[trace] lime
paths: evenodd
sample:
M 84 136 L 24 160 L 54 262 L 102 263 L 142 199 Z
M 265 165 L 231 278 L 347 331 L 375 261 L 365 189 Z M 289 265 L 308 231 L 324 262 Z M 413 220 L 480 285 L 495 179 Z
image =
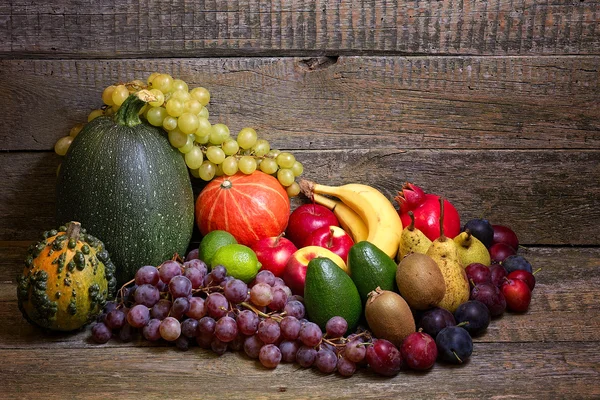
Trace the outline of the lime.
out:
M 199 247 L 199 253 L 198 255 L 200 259 L 210 266 L 211 265 L 211 261 L 218 249 L 226 245 L 232 244 L 236 244 L 237 241 L 233 235 L 226 231 L 220 230 L 215 230 L 210 232 L 202 238 Z
M 227 269 L 227 274 L 248 283 L 255 277 L 261 267 L 261 263 L 258 260 L 256 255 L 253 250 L 246 246 L 239 244 L 228 244 L 218 249 L 212 258 L 211 263 L 211 268 L 213 268 L 217 265 L 222 265 Z

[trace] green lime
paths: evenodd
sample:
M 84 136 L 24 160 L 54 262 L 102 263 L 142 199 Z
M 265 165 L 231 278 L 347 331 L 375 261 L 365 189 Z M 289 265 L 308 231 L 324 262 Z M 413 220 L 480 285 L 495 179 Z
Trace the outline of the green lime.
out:
M 222 247 L 226 245 L 233 244 L 237 244 L 237 241 L 233 235 L 226 231 L 220 230 L 214 230 L 205 235 L 202 239 L 199 246 L 199 253 L 198 255 L 200 259 L 210 266 L 211 265 L 211 261 L 216 252 Z
M 256 255 L 253 250 L 246 246 L 239 244 L 228 244 L 218 249 L 212 258 L 211 263 L 211 268 L 213 268 L 217 265 L 222 265 L 226 268 L 227 274 L 248 283 L 255 277 L 261 267 L 261 264 L 258 260 Z

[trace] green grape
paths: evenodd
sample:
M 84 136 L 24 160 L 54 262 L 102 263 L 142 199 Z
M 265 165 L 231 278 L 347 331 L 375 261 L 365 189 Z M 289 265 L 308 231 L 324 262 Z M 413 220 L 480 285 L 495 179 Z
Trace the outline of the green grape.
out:
M 192 98 L 193 99 L 187 100 L 184 104 L 184 112 L 188 112 L 197 116 L 199 114 L 203 107 L 198 101 Z
M 144 81 L 136 79 L 132 81 L 127 84 L 130 94 L 146 88 L 146 85 Z
M 266 155 L 270 150 L 270 145 L 268 141 L 263 139 L 258 139 L 256 143 L 253 147 L 252 149 L 254 153 L 257 157 L 262 157 Z
M 206 151 L 206 156 L 208 160 L 216 164 L 220 164 L 224 161 L 225 157 L 225 154 L 221 148 L 216 146 L 209 146 Z
M 260 170 L 265 173 L 269 174 L 273 174 L 274 173 L 278 170 L 278 166 L 276 161 L 274 159 L 266 158 L 264 159 L 263 159 L 260 165 Z
M 55 144 L 54 149 L 56 154 L 60 156 L 65 156 L 74 138 L 71 136 L 67 136 L 60 138 Z
M 282 152 L 277 156 L 276 160 L 278 164 L 281 168 L 292 168 L 292 167 L 296 161 L 294 156 L 290 153 L 286 152 Z
M 169 99 L 175 99 L 179 100 L 183 103 L 192 99 L 191 95 L 186 91 L 182 90 L 175 90 L 171 95 Z
M 114 88 L 111 97 L 114 105 L 120 106 L 125 100 L 129 95 L 129 91 L 125 85 L 119 85 Z
M 168 137 L 169 141 L 173 147 L 179 148 L 182 147 L 187 144 L 188 140 L 188 135 L 187 135 L 182 132 L 177 128 L 173 129 L 168 132 Z
M 257 135 L 256 131 L 252 128 L 243 128 L 238 134 L 237 139 L 238 143 L 242 149 L 250 149 L 256 144 L 257 140 Z
M 110 85 L 104 89 L 102 95 L 102 99 L 103 103 L 110 106 L 114 105 L 114 103 L 112 99 L 112 95 L 116 87 L 115 85 Z
M 155 107 L 159 107 L 163 105 L 165 98 L 164 93 L 157 89 L 151 89 L 149 93 L 153 94 L 156 98 L 158 100 L 149 102 L 150 106 Z
M 77 136 L 81 131 L 84 127 L 86 125 L 82 123 L 78 123 L 72 127 L 69 133 L 69 136 L 73 137 L 73 138 Z
M 237 141 L 233 139 L 228 139 L 222 144 L 222 148 L 225 154 L 229 156 L 237 153 L 239 149 L 239 146 Z
M 289 197 L 293 197 L 298 195 L 300 192 L 300 187 L 298 183 L 297 182 L 293 182 L 291 185 L 286 188 L 286 191 Z
M 295 161 L 291 168 L 291 169 L 296 177 L 300 176 L 303 172 L 303 166 L 301 162 Z
M 217 164 L 216 167 L 215 172 L 215 176 L 219 177 L 223 175 L 224 175 L 223 168 L 222 169 L 222 164 Z
M 166 105 L 166 109 L 169 115 L 175 117 L 179 117 L 183 112 L 184 107 L 184 103 L 177 99 L 171 98 L 167 101 Z
M 90 122 L 96 118 L 100 116 L 104 115 L 104 111 L 101 109 L 97 109 L 92 111 L 91 111 L 89 115 L 88 116 L 88 122 Z
M 172 85 L 171 90 L 175 92 L 176 91 L 181 90 L 187 92 L 188 92 L 188 86 L 186 82 L 180 79 L 174 79 L 172 83 Z
M 212 126 L 212 130 L 211 135 L 209 140 L 211 144 L 219 145 L 229 138 L 230 134 L 229 128 L 225 124 L 217 123 Z
M 199 136 L 210 135 L 212 131 L 212 126 L 208 119 L 202 117 L 198 117 L 198 119 L 199 125 L 195 135 Z
M 195 139 L 197 143 L 202 144 L 208 144 L 210 136 L 210 134 L 198 135 L 198 132 L 196 132 L 195 135 L 196 139 Z
M 293 183 L 295 178 L 293 173 L 291 169 L 283 168 L 284 169 L 279 169 L 277 172 L 277 178 L 281 184 L 285 187 L 289 186 Z
M 191 175 L 195 178 L 200 178 L 200 173 L 198 168 L 196 169 L 190 169 L 190 171 Z
M 187 140 L 184 146 L 183 146 L 177 149 L 183 154 L 186 154 L 193 149 L 194 145 L 194 135 L 187 135 Z
M 217 169 L 215 164 L 207 160 L 205 160 L 198 169 L 199 177 L 205 181 L 210 181 L 215 175 L 216 169 Z
M 164 117 L 163 124 L 162 124 L 164 129 L 168 131 L 170 131 L 176 129 L 178 124 L 177 118 L 168 115 Z
M 208 90 L 202 87 L 198 87 L 193 89 L 192 89 L 190 93 L 191 93 L 193 97 L 197 100 L 204 106 L 205 106 L 209 103 L 210 99 L 210 94 Z
M 281 152 L 281 151 L 276 149 L 272 149 L 266 154 L 266 158 L 267 157 L 271 158 L 276 159 Z
M 254 172 L 257 168 L 257 163 L 255 158 L 251 156 L 242 156 L 238 162 L 238 167 L 241 172 L 245 174 L 250 174 Z
M 198 117 L 191 113 L 184 113 L 179 116 L 178 121 L 178 126 L 181 131 L 187 134 L 191 134 L 195 133 L 198 128 L 199 124 Z
M 160 73 L 158 72 L 154 72 L 148 77 L 147 82 L 149 84 L 151 84 L 156 76 L 160 75 Z
M 228 156 L 223 160 L 222 165 L 222 169 L 225 174 L 230 176 L 235 174 L 238 170 L 238 162 L 236 157 L 234 156 Z
M 164 121 L 165 117 L 167 117 L 167 112 L 165 108 L 161 107 L 152 107 L 150 108 L 149 108 L 146 114 L 146 118 L 149 123 L 154 126 L 162 126 Z
M 173 78 L 168 74 L 158 74 L 152 81 L 152 88 L 154 88 L 159 90 L 164 93 L 167 93 L 171 91 L 172 84 L 173 82 Z
M 198 117 L 200 117 L 208 119 L 209 117 L 209 113 L 208 109 L 204 106 L 198 115 Z
M 201 148 L 198 146 L 193 146 L 191 150 L 185 154 L 185 162 L 188 167 L 193 170 L 197 170 L 201 166 L 203 162 L 203 154 Z

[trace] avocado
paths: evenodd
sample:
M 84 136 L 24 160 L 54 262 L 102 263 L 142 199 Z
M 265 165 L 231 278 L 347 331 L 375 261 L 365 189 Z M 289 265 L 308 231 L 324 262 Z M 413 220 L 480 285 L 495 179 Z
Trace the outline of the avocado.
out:
M 323 331 L 329 319 L 335 316 L 341 316 L 348 322 L 348 332 L 354 331 L 362 314 L 362 307 L 360 295 L 352 279 L 336 264 L 328 258 L 318 257 L 311 260 L 307 267 L 304 294 L 305 307 L 309 320 L 319 325 Z
M 361 241 L 352 246 L 348 255 L 348 267 L 350 270 L 352 279 L 356 286 L 360 295 L 363 305 L 366 304 L 369 293 L 379 287 L 383 290 L 393 291 L 397 291 L 396 280 L 396 276 L 397 266 L 396 262 L 376 246 L 368 241 Z

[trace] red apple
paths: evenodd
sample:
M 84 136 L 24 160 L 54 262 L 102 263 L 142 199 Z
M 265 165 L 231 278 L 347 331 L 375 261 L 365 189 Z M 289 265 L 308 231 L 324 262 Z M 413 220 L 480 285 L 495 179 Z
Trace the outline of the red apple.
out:
M 289 240 L 281 236 L 270 237 L 264 238 L 257 241 L 250 248 L 255 252 L 259 262 L 262 264 L 261 270 L 269 270 L 277 277 L 281 276 L 290 257 L 297 251 L 297 247 Z
M 304 246 L 319 246 L 327 249 L 338 255 L 347 263 L 347 259 L 350 248 L 354 245 L 352 238 L 340 227 L 331 225 L 333 226 L 322 227 L 312 232 L 304 243 Z
M 290 215 L 286 232 L 286 236 L 296 247 L 301 248 L 309 235 L 315 230 L 324 226 L 339 226 L 339 222 L 333 212 L 324 206 L 316 204 L 303 204 L 294 210 Z
M 315 246 L 308 246 L 299 249 L 290 257 L 281 277 L 294 294 L 302 296 L 304 295 L 304 287 L 308 263 L 314 258 L 319 257 L 326 257 L 330 259 L 347 273 L 350 273 L 345 263 L 340 256 L 323 247 Z
M 519 279 L 510 279 L 506 278 L 501 287 L 501 290 L 505 297 L 508 310 L 519 312 L 524 312 L 528 309 L 531 299 L 531 291 L 527 283 Z

